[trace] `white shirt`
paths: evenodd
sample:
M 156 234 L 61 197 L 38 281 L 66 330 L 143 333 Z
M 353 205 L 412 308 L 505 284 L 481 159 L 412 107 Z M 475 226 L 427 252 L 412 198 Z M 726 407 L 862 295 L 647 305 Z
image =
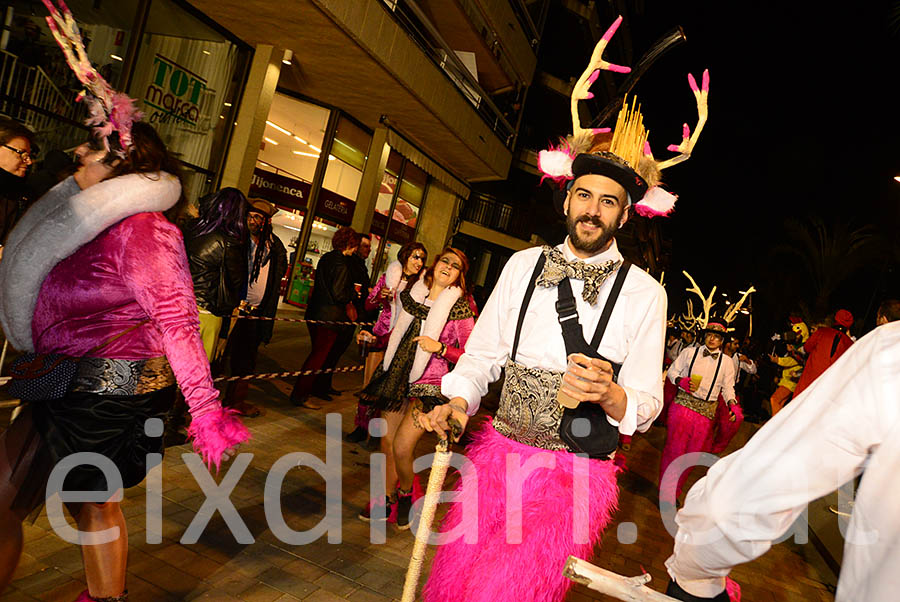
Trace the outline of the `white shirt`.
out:
M 672 343 L 667 345 L 665 353 L 667 358 L 672 362 L 675 361 L 682 350 L 684 343 L 681 339 L 675 339 Z
M 252 273 L 253 265 L 257 246 L 251 236 L 250 243 L 248 274 L 248 287 L 246 295 L 246 300 L 248 304 L 254 307 L 258 307 L 264 296 L 267 286 L 269 267 L 271 263 L 271 257 L 260 269 L 258 277 L 255 281 L 251 282 L 249 277 Z
M 743 371 L 749 374 L 757 374 L 757 368 L 756 363 L 749 359 L 746 361 L 740 359 L 740 351 L 736 351 L 731 357 L 734 366 L 735 384 L 740 380 L 740 372 Z
M 879 602 L 897 599 L 900 586 L 900 515 L 897 511 L 900 484 L 900 322 L 880 326 L 851 347 L 832 366 L 762 427 L 742 449 L 717 462 L 688 493 L 685 506 L 676 516 L 678 527 L 673 555 L 665 562 L 669 573 L 686 591 L 700 597 L 713 597 L 724 589 L 724 578 L 733 566 L 756 558 L 765 553 L 805 509 L 809 501 L 822 497 L 864 471 L 847 532 L 835 602 Z
M 599 354 L 611 361 L 623 364 L 617 382 L 625 390 L 627 401 L 625 415 L 620 423 L 607 418 L 622 434 L 631 435 L 636 429 L 645 431 L 662 409 L 662 382 L 659 377 L 665 342 L 667 299 L 664 290 L 656 280 L 638 268 L 631 267 L 598 350 Z M 453 371 L 442 377 L 442 393 L 449 398 L 462 397 L 467 401 L 470 416 L 476 412 L 489 384 L 497 380 L 511 352 L 520 309 L 528 283 L 541 252 L 541 248 L 531 248 L 514 254 L 507 263 L 468 340 L 465 352 Z M 526 367 L 563 372 L 567 365 L 567 356 L 555 306 L 558 296 L 557 288 L 536 286 L 523 323 L 516 360 Z M 583 281 L 570 280 L 585 340 L 591 340 L 615 279 L 615 273 L 602 284 L 594 305 L 589 305 L 582 297 Z M 614 240 L 609 249 L 586 260 L 590 264 L 623 259 Z M 566 242 L 558 246 L 568 261 L 577 259 Z
M 667 377 L 673 383 L 677 385 L 679 379 L 699 374 L 702 378 L 698 389 L 691 394 L 695 397 L 712 401 L 716 400 L 720 392 L 727 403 L 735 399 L 734 385 L 735 381 L 734 366 L 730 358 L 720 349 L 711 353 L 718 354 L 715 359 L 711 356 L 704 357 L 704 351 L 709 351 L 705 345 L 700 347 L 690 347 L 682 351 L 667 371 Z M 716 371 L 720 357 L 722 361 L 716 376 Z M 696 351 L 696 358 L 691 369 L 691 366 Z

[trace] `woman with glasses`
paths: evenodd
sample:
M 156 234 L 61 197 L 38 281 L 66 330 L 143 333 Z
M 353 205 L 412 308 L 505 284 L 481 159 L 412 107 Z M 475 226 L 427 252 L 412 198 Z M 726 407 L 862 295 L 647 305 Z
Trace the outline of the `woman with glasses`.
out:
M 369 311 L 381 309 L 372 331 L 360 330 L 357 339 L 358 343 L 368 345 L 368 352 L 365 359 L 364 386 L 368 384 L 378 364 L 382 362 L 389 335 L 399 313 L 400 302 L 399 295 L 406 287 L 409 279 L 417 277 L 423 268 L 427 258 L 427 251 L 421 242 L 410 242 L 403 245 L 398 252 L 398 259 L 390 264 L 385 273 L 381 275 L 365 301 L 365 309 Z M 346 436 L 348 442 L 358 442 L 366 439 L 369 421 L 377 415 L 373 407 L 359 400 L 354 430 Z
M 0 226 L 0 245 L 4 244 L 10 231 L 28 206 L 29 196 L 26 191 L 25 178 L 29 167 L 32 163 L 31 148 L 33 133 L 23 124 L 8 118 L 0 118 L 0 218 L 2 222 Z
M 474 304 L 466 288 L 465 275 L 469 267 L 467 258 L 462 251 L 447 246 L 420 278 L 412 279 L 400 296 L 399 312 L 389 337 L 383 361 L 359 397 L 378 409 L 387 423 L 387 432 L 381 439 L 381 450 L 386 456 L 386 497 L 371 500 L 360 516 L 363 521 L 392 519 L 395 515 L 398 529 L 409 529 L 409 515 L 413 500 L 413 452 L 424 431 L 417 425 L 415 418 L 418 412 L 427 412 L 447 401 L 440 393 L 441 379 L 464 352 L 464 347 L 475 322 Z

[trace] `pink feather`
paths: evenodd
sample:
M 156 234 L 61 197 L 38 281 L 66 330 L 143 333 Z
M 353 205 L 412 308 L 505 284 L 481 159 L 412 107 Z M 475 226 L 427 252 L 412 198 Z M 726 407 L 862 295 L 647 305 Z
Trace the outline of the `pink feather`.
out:
M 741 602 L 741 589 L 739 584 L 728 576 L 726 579 L 726 593 L 728 594 L 730 602 Z
M 235 410 L 227 408 L 221 408 L 193 419 L 188 429 L 188 436 L 193 442 L 193 447 L 196 452 L 200 453 L 209 468 L 215 464 L 217 471 L 220 467 L 223 453 L 228 449 L 250 439 L 250 433 L 238 417 L 239 413 Z
M 567 452 L 552 452 L 518 443 L 501 435 L 489 424 L 474 435 L 465 455 L 477 472 L 477 486 L 465 486 L 466 475 L 459 481 L 457 503 L 451 504 L 440 531 L 459 528 L 468 533 L 477 533 L 477 543 L 468 544 L 463 538 L 438 546 L 422 597 L 427 602 L 542 602 L 562 600 L 573 583 L 562 575 L 561 568 L 569 555 L 590 559 L 617 507 L 618 489 L 615 478 L 620 469 L 611 461 L 590 461 L 584 496 L 573 493 L 574 455 Z M 507 461 L 514 453 L 522 466 L 538 453 L 554 459 L 554 468 L 538 468 L 528 475 L 521 487 L 521 544 L 508 541 L 507 518 Z M 576 523 L 585 526 L 585 541 L 575 543 L 572 526 Z M 477 511 L 462 512 L 462 507 L 473 511 L 477 502 Z
M 635 205 L 635 210 L 639 215 L 650 218 L 660 216 L 667 216 L 673 211 L 677 196 L 664 190 L 659 186 L 654 186 L 648 190 L 641 201 Z

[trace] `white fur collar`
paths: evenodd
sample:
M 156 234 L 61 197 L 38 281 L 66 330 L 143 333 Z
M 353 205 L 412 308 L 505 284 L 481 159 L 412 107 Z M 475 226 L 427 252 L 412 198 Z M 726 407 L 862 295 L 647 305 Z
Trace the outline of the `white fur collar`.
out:
M 444 289 L 435 301 L 421 327 L 420 334 L 438 341 L 449 316 L 451 310 L 462 294 L 462 290 L 455 286 Z M 401 339 L 413 322 L 413 316 L 404 310 L 401 305 L 397 322 L 390 335 L 383 362 L 383 369 L 387 370 L 397 350 Z M 417 345 L 413 364 L 409 377 L 409 383 L 417 381 L 423 374 L 433 354 L 426 352 Z M 410 294 L 415 301 L 423 304 L 430 291 L 421 278 L 413 285 Z
M 177 203 L 181 190 L 178 179 L 164 172 L 157 174 L 130 174 L 102 182 L 82 191 L 71 177 L 60 183 L 32 205 L 10 233 L 0 266 L 0 322 L 11 344 L 21 351 L 33 351 L 31 323 L 39 292 L 45 278 L 57 263 L 69 256 L 109 227 L 137 213 L 165 211 Z

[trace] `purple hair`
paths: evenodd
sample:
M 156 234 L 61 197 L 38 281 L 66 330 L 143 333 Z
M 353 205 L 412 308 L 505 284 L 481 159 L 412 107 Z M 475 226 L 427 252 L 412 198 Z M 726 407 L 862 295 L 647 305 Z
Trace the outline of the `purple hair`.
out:
M 239 189 L 228 187 L 220 190 L 201 199 L 199 203 L 199 217 L 193 228 L 194 235 L 200 236 L 219 230 L 228 235 L 241 240 L 245 237 L 246 229 L 246 216 L 248 205 L 245 195 Z

